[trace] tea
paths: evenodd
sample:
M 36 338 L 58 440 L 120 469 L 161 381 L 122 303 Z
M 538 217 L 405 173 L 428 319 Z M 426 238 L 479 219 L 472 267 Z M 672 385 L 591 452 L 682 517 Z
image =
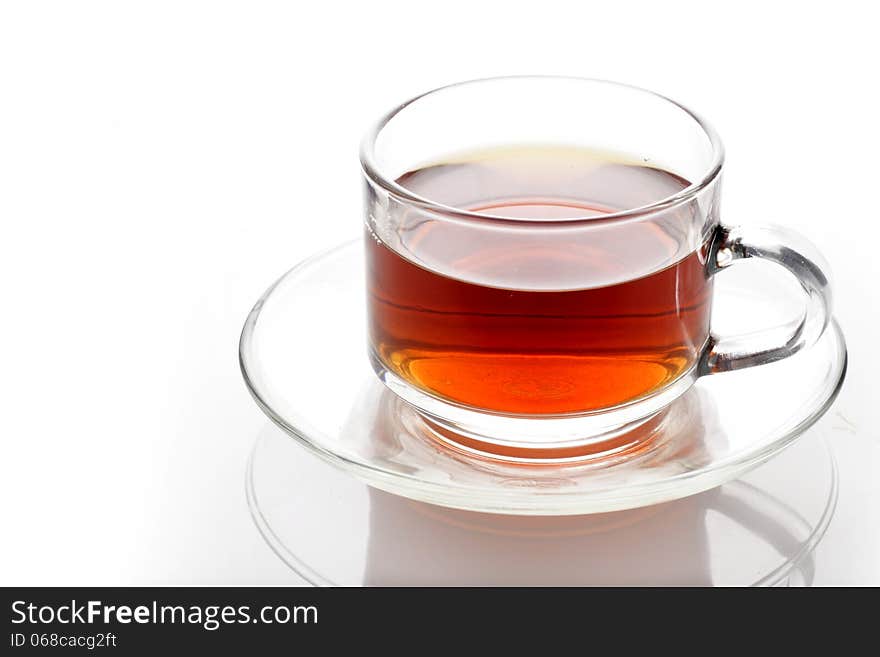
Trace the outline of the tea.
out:
M 526 147 L 473 153 L 405 173 L 396 181 L 411 192 L 440 203 L 485 215 L 486 227 L 479 240 L 456 221 L 435 221 L 416 212 L 400 215 L 390 231 L 380 235 L 369 229 L 366 241 L 370 343 L 375 355 L 389 370 L 415 386 L 447 400 L 489 410 L 514 414 L 563 414 L 611 407 L 647 396 L 692 369 L 709 333 L 711 282 L 705 270 L 705 247 L 688 243 L 688 219 L 671 213 L 656 222 L 615 222 L 614 230 L 603 230 L 603 217 L 616 211 L 647 205 L 685 189 L 687 180 L 648 163 L 578 148 Z M 548 221 L 548 231 L 517 231 L 515 219 Z M 566 219 L 589 218 L 570 231 Z

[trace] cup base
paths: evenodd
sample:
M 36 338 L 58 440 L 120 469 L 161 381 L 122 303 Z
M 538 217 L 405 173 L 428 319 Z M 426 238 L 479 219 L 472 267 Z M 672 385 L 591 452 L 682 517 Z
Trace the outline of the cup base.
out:
M 629 458 L 643 452 L 660 431 L 667 407 L 689 389 L 697 379 L 696 370 L 690 371 L 654 395 L 603 411 L 542 417 L 508 415 L 477 410 L 438 398 L 416 388 L 386 367 L 371 349 L 370 358 L 373 369 L 381 381 L 397 396 L 416 410 L 428 430 L 424 433 L 448 446 L 474 456 L 503 461 L 552 463 L 578 461 L 603 461 Z
M 598 437 L 592 437 L 581 443 L 557 447 L 521 446 L 495 442 L 481 436 L 467 435 L 435 420 L 415 408 L 427 428 L 426 434 L 451 449 L 460 451 L 470 456 L 503 462 L 552 464 L 563 463 L 607 463 L 632 457 L 647 451 L 654 439 L 658 437 L 666 413 L 665 409 L 648 418 L 634 422 Z

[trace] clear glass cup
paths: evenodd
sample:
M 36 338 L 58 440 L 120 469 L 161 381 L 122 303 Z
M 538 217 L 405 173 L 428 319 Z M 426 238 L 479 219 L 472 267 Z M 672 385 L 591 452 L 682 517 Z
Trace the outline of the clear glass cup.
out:
M 832 317 L 828 269 L 817 249 L 792 231 L 776 226 L 731 226 L 721 223 L 719 210 L 723 149 L 716 132 L 694 112 L 656 93 L 611 82 L 561 77 L 508 77 L 467 82 L 437 89 L 404 103 L 383 117 L 363 139 L 361 160 L 366 182 L 366 242 L 370 358 L 376 374 L 394 393 L 416 408 L 443 439 L 491 454 L 550 455 L 557 450 L 599 454 L 615 448 L 622 433 L 633 431 L 663 410 L 703 376 L 768 363 L 815 344 Z M 520 203 L 515 214 L 474 206 L 474 198 L 491 198 L 493 179 L 481 177 L 479 165 L 468 170 L 450 186 L 413 187 L 409 173 L 429 170 L 440 183 L 466 153 L 532 148 L 552 153 L 584 149 L 626 162 L 625 191 L 632 207 L 607 207 L 601 212 L 531 213 L 532 201 Z M 714 274 L 745 258 L 761 258 L 782 266 L 796 276 L 804 293 L 804 311 L 793 325 L 740 336 L 718 336 L 709 327 Z M 560 174 L 534 175 L 522 175 L 522 198 L 557 197 Z M 682 182 L 680 188 L 661 195 L 652 180 L 656 173 Z M 608 177 L 583 177 L 584 194 L 600 194 Z M 494 253 L 518 258 L 493 267 Z

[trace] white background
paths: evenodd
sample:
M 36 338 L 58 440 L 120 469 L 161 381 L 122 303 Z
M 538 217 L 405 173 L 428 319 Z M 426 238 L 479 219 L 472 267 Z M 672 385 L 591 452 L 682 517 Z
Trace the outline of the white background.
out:
M 880 447 L 876 430 L 877 310 L 878 134 L 877 23 L 867 2 L 803 3 L 611 2 L 406 2 L 6 2 L 0 5 L 0 336 L 3 346 L 0 409 L 2 524 L 0 584 L 264 583 L 298 582 L 265 546 L 249 519 L 242 488 L 245 458 L 266 421 L 244 389 L 237 366 L 237 341 L 242 322 L 259 293 L 298 259 L 359 232 L 361 200 L 357 147 L 362 132 L 375 116 L 416 93 L 453 81 L 500 74 L 541 73 L 607 78 L 656 89 L 710 117 L 727 145 L 724 218 L 729 223 L 773 221 L 796 227 L 821 246 L 836 271 L 837 312 L 850 343 L 851 371 L 844 393 L 825 422 L 836 423 L 834 446 L 842 467 L 841 506 L 817 555 L 817 583 L 880 584 Z

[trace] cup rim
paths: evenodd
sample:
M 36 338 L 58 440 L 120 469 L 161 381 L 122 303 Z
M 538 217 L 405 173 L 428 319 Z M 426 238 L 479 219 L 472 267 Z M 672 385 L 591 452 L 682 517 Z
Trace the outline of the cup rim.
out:
M 641 87 L 602 79 L 571 76 L 547 75 L 511 75 L 479 78 L 441 86 L 415 96 L 395 107 L 375 122 L 362 139 L 360 147 L 360 163 L 364 174 L 369 183 L 380 188 L 400 202 L 415 206 L 424 211 L 462 222 L 525 227 L 578 227 L 639 219 L 687 203 L 717 179 L 724 163 L 724 149 L 719 135 L 709 122 L 696 112 L 666 96 Z M 646 205 L 631 208 L 600 216 L 580 216 L 551 220 L 524 217 L 520 218 L 470 211 L 441 203 L 415 193 L 383 175 L 375 159 L 375 143 L 380 133 L 397 114 L 422 98 L 448 89 L 504 80 L 554 80 L 583 82 L 624 88 L 651 95 L 675 106 L 690 116 L 700 127 L 709 140 L 712 151 L 712 159 L 703 175 L 697 180 L 678 192 Z

